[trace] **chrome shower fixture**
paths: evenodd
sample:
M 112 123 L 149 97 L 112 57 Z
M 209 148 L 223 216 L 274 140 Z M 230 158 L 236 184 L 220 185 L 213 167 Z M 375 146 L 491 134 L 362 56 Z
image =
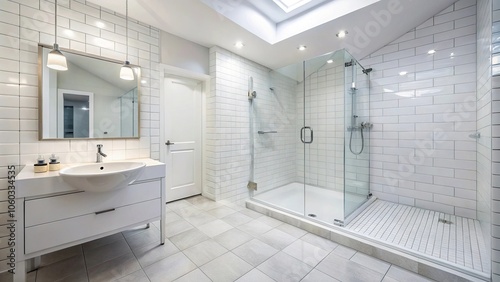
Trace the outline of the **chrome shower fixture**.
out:
M 252 101 L 257 95 L 256 91 L 253 90 L 253 77 L 249 77 L 248 88 L 248 100 Z

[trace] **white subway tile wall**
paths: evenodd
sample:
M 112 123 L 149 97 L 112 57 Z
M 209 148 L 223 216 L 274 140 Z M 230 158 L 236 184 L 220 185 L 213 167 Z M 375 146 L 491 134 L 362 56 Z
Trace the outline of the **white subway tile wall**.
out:
M 255 179 L 258 183 L 259 192 L 268 189 L 277 187 L 294 181 L 295 173 L 295 100 L 295 81 L 276 73 L 265 67 L 243 58 L 219 47 L 212 47 L 210 51 L 210 61 L 211 89 L 206 101 L 206 175 L 204 192 L 208 197 L 218 200 L 236 201 L 246 199 L 250 196 L 247 187 L 250 176 L 250 103 L 247 96 L 249 89 L 249 78 L 253 77 L 253 89 L 257 94 L 257 98 L 253 101 L 255 156 Z M 279 133 L 273 134 L 258 135 L 256 131 L 276 131 Z
M 104 143 L 104 150 L 108 155 L 107 160 L 146 157 L 159 158 L 159 114 L 159 108 L 155 103 L 159 98 L 159 30 L 129 18 L 129 27 L 130 45 L 128 58 L 131 63 L 141 66 L 142 83 L 141 88 L 141 135 L 139 140 L 82 140 L 38 141 L 38 86 L 37 73 L 38 53 L 37 44 L 41 43 L 50 45 L 54 44 L 54 1 L 36 0 L 27 1 L 17 0 L 0 0 L 0 191 L 0 254 L 7 245 L 7 230 L 4 226 L 7 207 L 5 202 L 7 190 L 7 165 L 14 165 L 18 167 L 35 162 L 39 154 L 47 157 L 53 153 L 58 155 L 62 163 L 87 162 L 94 161 L 97 143 Z M 58 18 L 58 42 L 61 47 L 91 54 L 119 60 L 125 60 L 125 17 L 82 0 L 59 1 Z M 0 259 L 0 272 L 4 271 L 6 266 Z M 98 21 L 102 23 L 97 26 Z
M 371 192 L 381 199 L 470 218 L 476 218 L 476 141 L 468 136 L 476 131 L 476 0 L 461 0 L 370 56 L 360 61 L 364 67 L 372 67 L 370 103 L 371 107 L 371 119 L 374 124 L 371 133 Z M 435 54 L 428 54 L 428 50 L 435 50 Z

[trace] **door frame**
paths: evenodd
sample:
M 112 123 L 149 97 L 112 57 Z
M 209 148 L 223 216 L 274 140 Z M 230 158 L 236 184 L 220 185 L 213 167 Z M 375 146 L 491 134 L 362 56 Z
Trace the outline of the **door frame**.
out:
M 160 64 L 160 108 L 164 110 L 160 110 L 160 141 L 159 139 L 160 154 L 159 158 L 162 162 L 166 161 L 162 158 L 166 155 L 166 148 L 165 144 L 167 140 L 165 136 L 165 111 L 164 107 L 166 98 L 164 94 L 166 89 L 165 84 L 165 79 L 172 76 L 174 77 L 190 79 L 199 81 L 201 84 L 201 105 L 202 109 L 201 118 L 202 129 L 201 136 L 201 158 L 202 162 L 201 166 L 201 191 L 203 195 L 214 200 L 214 195 L 209 195 L 205 189 L 206 161 L 206 141 L 206 99 L 210 90 L 210 76 L 206 74 L 193 72 L 188 70 L 164 64 Z M 169 178 L 169 175 L 165 176 Z
M 64 94 L 76 95 L 83 96 L 87 96 L 89 100 L 89 138 L 94 138 L 94 93 L 90 92 L 73 90 L 69 89 L 58 89 L 57 116 L 58 116 L 57 121 L 57 129 L 58 127 L 57 134 L 58 138 L 64 138 Z

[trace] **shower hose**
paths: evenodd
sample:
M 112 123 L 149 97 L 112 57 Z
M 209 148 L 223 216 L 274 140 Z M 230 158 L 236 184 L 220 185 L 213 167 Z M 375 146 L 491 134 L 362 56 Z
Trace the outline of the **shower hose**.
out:
M 362 125 L 358 128 L 360 128 L 361 138 L 361 148 L 359 152 L 355 152 L 352 147 L 353 132 L 354 132 L 356 128 L 354 126 L 351 130 L 350 135 L 349 148 L 352 154 L 353 153 L 355 155 L 359 155 L 363 152 L 364 148 L 364 139 L 363 130 L 364 126 Z

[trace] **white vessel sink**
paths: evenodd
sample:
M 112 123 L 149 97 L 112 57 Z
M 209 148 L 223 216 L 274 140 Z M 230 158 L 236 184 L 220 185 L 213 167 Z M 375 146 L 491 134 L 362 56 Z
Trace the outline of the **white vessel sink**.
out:
M 99 163 L 80 165 L 63 169 L 59 173 L 63 180 L 75 188 L 89 192 L 103 192 L 123 188 L 132 183 L 137 179 L 142 172 L 146 164 L 142 162 L 129 162 L 125 161 L 121 162 Z

